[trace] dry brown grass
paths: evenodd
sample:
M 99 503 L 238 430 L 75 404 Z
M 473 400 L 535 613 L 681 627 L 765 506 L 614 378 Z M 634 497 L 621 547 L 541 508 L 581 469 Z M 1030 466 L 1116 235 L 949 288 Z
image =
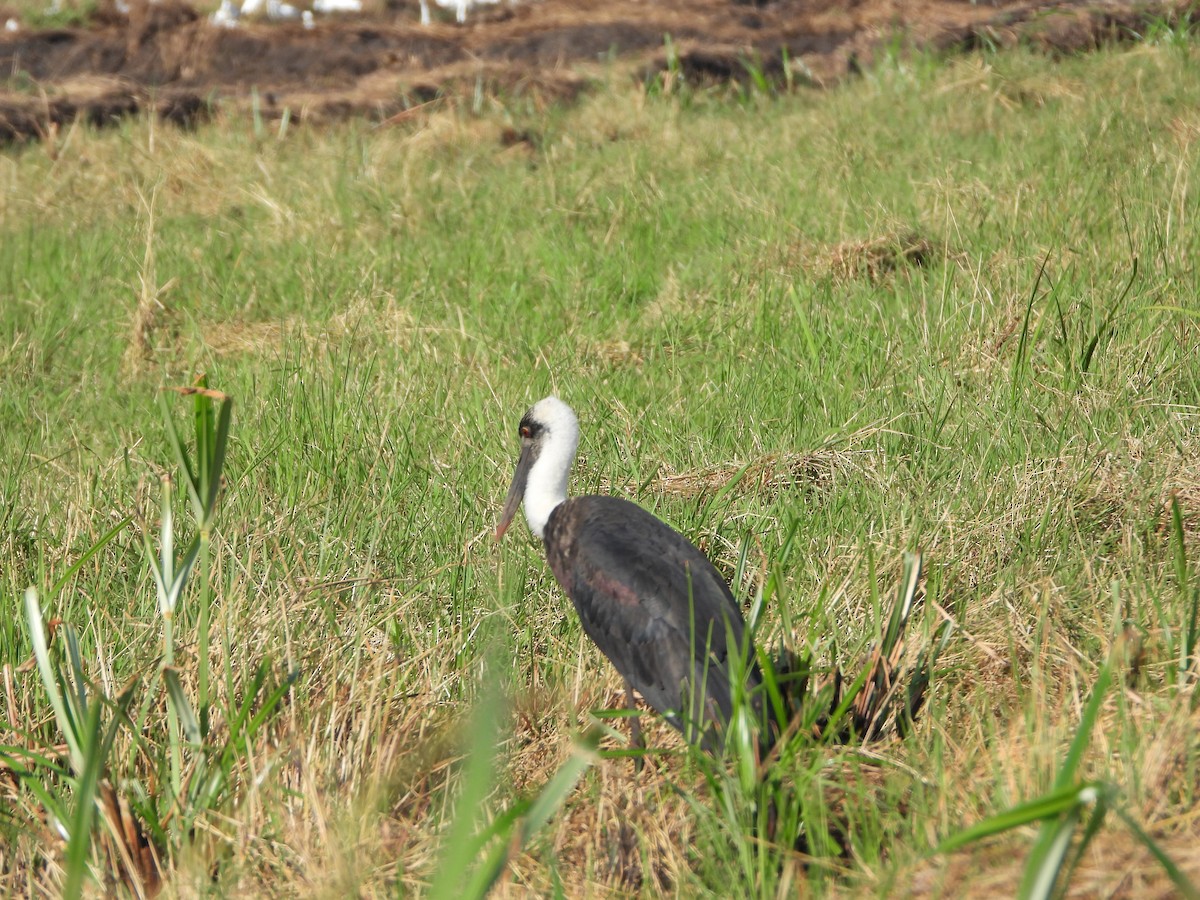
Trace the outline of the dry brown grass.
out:
M 852 480 L 867 484 L 880 485 L 882 476 L 879 470 L 880 454 L 874 445 L 884 426 L 867 426 L 843 437 L 836 444 L 801 453 L 766 453 L 745 461 L 724 462 L 694 470 L 676 472 L 663 465 L 646 484 L 651 493 L 686 498 L 727 493 L 750 495 L 770 499 L 785 493 L 823 493 L 841 480 Z M 606 491 L 630 490 L 638 485 L 605 483 L 601 488 Z
M 172 315 L 164 299 L 177 282 L 175 277 L 159 285 L 156 272 L 156 222 L 157 188 L 147 197 L 139 193 L 140 205 L 143 217 L 144 245 L 143 258 L 139 269 L 135 308 L 132 319 L 131 333 L 124 360 L 126 370 L 134 374 L 138 373 L 160 348 L 159 343 L 170 343 Z
M 317 597 L 350 585 L 303 585 L 287 603 L 289 631 L 306 673 L 293 703 L 247 755 L 254 767 L 242 773 L 244 797 L 234 808 L 204 823 L 189 857 L 174 861 L 168 896 L 192 896 L 214 871 L 244 896 L 333 895 L 385 896 L 389 882 L 420 892 L 435 865 L 461 751 L 461 715 L 438 701 L 437 689 L 413 692 L 413 685 L 437 685 L 459 677 L 447 659 L 448 642 L 432 643 L 420 658 L 398 658 L 374 630 L 348 627 L 343 640 L 311 642 L 323 629 Z M 953 739 L 956 751 L 936 773 L 891 737 L 870 750 L 879 766 L 827 767 L 826 808 L 835 817 L 853 817 L 856 804 L 887 802 L 884 783 L 907 771 L 920 772 L 943 790 L 940 807 L 928 826 L 931 840 L 952 825 L 985 815 L 992 801 L 976 787 L 1000 781 L 1005 795 L 996 806 L 1038 794 L 1055 765 L 1094 672 L 1066 637 L 1039 639 L 1008 599 L 1009 610 L 1010 640 L 984 645 L 968 630 L 944 662 L 955 678 L 957 696 L 943 701 L 944 713 L 919 725 Z M 531 852 L 515 855 L 498 890 L 499 896 L 530 896 L 555 889 L 543 856 L 551 853 L 568 896 L 604 896 L 680 891 L 694 884 L 696 812 L 677 788 L 705 803 L 706 786 L 678 755 L 655 756 L 640 775 L 624 758 L 599 761 Z M 1170 795 L 1190 772 L 1189 741 L 1200 720 L 1186 709 L 1186 695 L 1168 709 L 1154 680 L 1135 683 L 1108 704 L 1094 753 L 1098 761 L 1122 754 L 1122 728 L 1140 730 L 1133 811 L 1187 872 L 1199 868 L 1200 812 L 1180 812 Z M 534 791 L 571 751 L 570 735 L 592 709 L 622 705 L 621 681 L 590 644 L 580 643 L 577 677 L 520 691 L 505 722 L 498 790 L 485 812 L 498 813 L 512 796 Z M 1011 896 L 1030 835 L 1018 833 L 946 859 L 940 857 L 895 874 L 892 893 L 904 896 Z M 1109 825 L 1089 851 L 1073 881 L 1074 896 L 1167 896 L 1162 870 L 1120 828 Z M 47 825 L 21 845 L 1 850 L 38 884 L 53 884 L 59 876 L 61 842 Z M 41 706 L 32 672 L 20 678 L 8 668 L 4 687 L 9 721 L 27 721 Z M 239 633 L 274 633 L 263 647 L 237 649 L 254 657 L 280 641 L 277 616 L 266 607 L 253 622 L 231 623 Z M 878 873 L 854 869 L 837 896 L 882 889 Z M 645 721 L 650 746 L 679 748 L 678 735 L 652 716 Z M 0 792 L 17 802 L 11 774 L 0 772 Z M 624 747 L 626 728 L 622 722 L 606 747 Z M 804 894 L 804 871 L 797 869 L 795 887 Z M 21 813 L 36 823 L 40 811 L 25 807 Z M 117 846 L 108 866 L 120 870 Z M 56 847 L 44 863 L 38 848 Z M 1150 647 L 1148 671 L 1154 671 L 1155 648 Z
M 786 270 L 798 270 L 813 278 L 832 278 L 836 280 L 863 278 L 876 282 L 909 268 L 930 266 L 946 255 L 946 249 L 941 243 L 913 228 L 901 228 L 866 239 L 848 240 L 829 245 L 797 242 L 784 250 L 780 264 Z
M 649 485 L 657 493 L 686 497 L 713 494 L 728 489 L 770 496 L 788 490 L 819 491 L 833 479 L 835 472 L 857 467 L 861 464 L 852 453 L 832 449 L 803 454 L 768 454 L 743 465 L 724 464 L 697 471 L 678 473 L 660 473 Z
M 1179 788 L 1187 770 L 1195 764 L 1188 746 L 1200 723 L 1200 710 L 1188 713 L 1186 700 L 1164 707 L 1163 698 L 1126 691 L 1127 712 L 1118 712 L 1116 699 L 1110 701 L 1104 723 L 1096 731 L 1096 757 L 1104 760 L 1122 752 L 1106 738 L 1132 726 L 1144 735 L 1138 750 L 1136 793 L 1122 799 L 1163 850 L 1194 880 L 1200 871 L 1200 809 L 1180 814 L 1169 811 L 1171 793 Z M 897 876 L 897 895 L 910 897 L 945 896 L 1011 897 L 1022 871 L 1034 829 L 1024 829 L 989 840 L 973 850 L 935 858 Z M 1179 894 L 1156 859 L 1110 814 L 1104 827 L 1083 856 L 1071 880 L 1068 897 L 1173 897 Z M 1044 734 L 1030 733 L 1021 723 L 1015 722 L 989 741 L 985 756 L 981 740 L 979 780 L 991 780 L 994 761 L 1006 761 L 1006 772 L 1014 779 L 1009 791 L 1014 801 L 1039 794 L 1047 785 L 1026 779 L 1036 768 L 1029 762 L 1043 757 L 1042 773 L 1051 771 L 1064 736 L 1061 727 Z M 975 780 L 969 771 L 947 772 L 949 782 L 969 785 Z M 948 797 L 947 812 L 961 816 L 962 810 Z M 1088 678 L 1085 672 L 1073 672 L 1066 682 Z M 1048 689 L 1063 672 L 1046 677 Z M 1121 725 L 1120 717 L 1132 713 L 1132 723 Z M 1060 704 L 1052 699 L 1045 712 L 1050 713 Z
M 269 321 L 247 321 L 238 319 L 198 324 L 196 329 L 205 349 L 219 357 L 244 354 L 272 356 L 279 354 L 290 340 L 309 348 L 332 348 L 357 340 L 385 341 L 396 347 L 407 348 L 414 339 L 416 332 L 413 316 L 390 295 L 375 296 L 359 295 L 350 299 L 346 307 L 321 326 L 315 327 L 305 316 L 295 315 Z M 178 346 L 169 349 L 178 354 L 184 350 Z

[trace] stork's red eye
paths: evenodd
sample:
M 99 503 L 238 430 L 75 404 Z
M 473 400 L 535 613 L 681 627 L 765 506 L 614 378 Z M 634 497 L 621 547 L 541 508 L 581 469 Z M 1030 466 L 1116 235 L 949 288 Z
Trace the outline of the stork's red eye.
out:
M 532 437 L 532 428 L 526 425 L 522 425 L 519 429 L 519 433 L 521 438 L 527 439 Z

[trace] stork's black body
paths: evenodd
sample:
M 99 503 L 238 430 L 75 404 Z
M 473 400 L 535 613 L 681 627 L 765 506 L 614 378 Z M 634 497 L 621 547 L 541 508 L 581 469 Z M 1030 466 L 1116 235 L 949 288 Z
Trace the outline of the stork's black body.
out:
M 619 497 L 587 496 L 568 499 L 552 511 L 543 535 L 549 565 L 579 614 L 584 630 L 633 688 L 673 726 L 686 733 L 687 722 L 697 727 L 692 736 L 711 748 L 732 713 L 734 667 L 743 673 L 748 698 L 761 679 L 747 641 L 742 613 L 726 582 L 697 547 L 644 509 Z M 735 656 L 747 661 L 735 667 Z M 716 723 L 718 732 L 705 727 Z

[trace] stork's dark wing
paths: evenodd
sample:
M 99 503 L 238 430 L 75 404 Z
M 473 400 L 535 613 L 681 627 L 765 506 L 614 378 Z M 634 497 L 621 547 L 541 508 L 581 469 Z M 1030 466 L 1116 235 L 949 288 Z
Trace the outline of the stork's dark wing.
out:
M 694 719 L 727 721 L 732 705 L 728 659 L 730 646 L 744 652 L 744 618 L 726 583 L 705 556 L 684 537 L 634 503 L 616 497 L 588 496 L 569 499 L 554 510 L 545 529 L 547 557 L 555 576 L 576 607 L 585 631 L 652 707 L 662 713 L 684 709 L 690 695 L 696 702 L 691 714 Z M 757 668 L 751 668 L 746 687 L 758 684 Z M 667 715 L 673 726 L 683 728 L 679 715 Z

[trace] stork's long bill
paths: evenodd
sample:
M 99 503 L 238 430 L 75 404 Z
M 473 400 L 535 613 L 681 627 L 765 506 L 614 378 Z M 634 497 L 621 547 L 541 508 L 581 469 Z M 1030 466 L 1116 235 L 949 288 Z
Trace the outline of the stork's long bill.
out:
M 510 487 L 505 499 L 500 519 L 495 531 L 495 540 L 499 541 L 508 529 L 524 497 L 530 469 L 536 455 L 532 444 L 525 443 L 520 454 Z

